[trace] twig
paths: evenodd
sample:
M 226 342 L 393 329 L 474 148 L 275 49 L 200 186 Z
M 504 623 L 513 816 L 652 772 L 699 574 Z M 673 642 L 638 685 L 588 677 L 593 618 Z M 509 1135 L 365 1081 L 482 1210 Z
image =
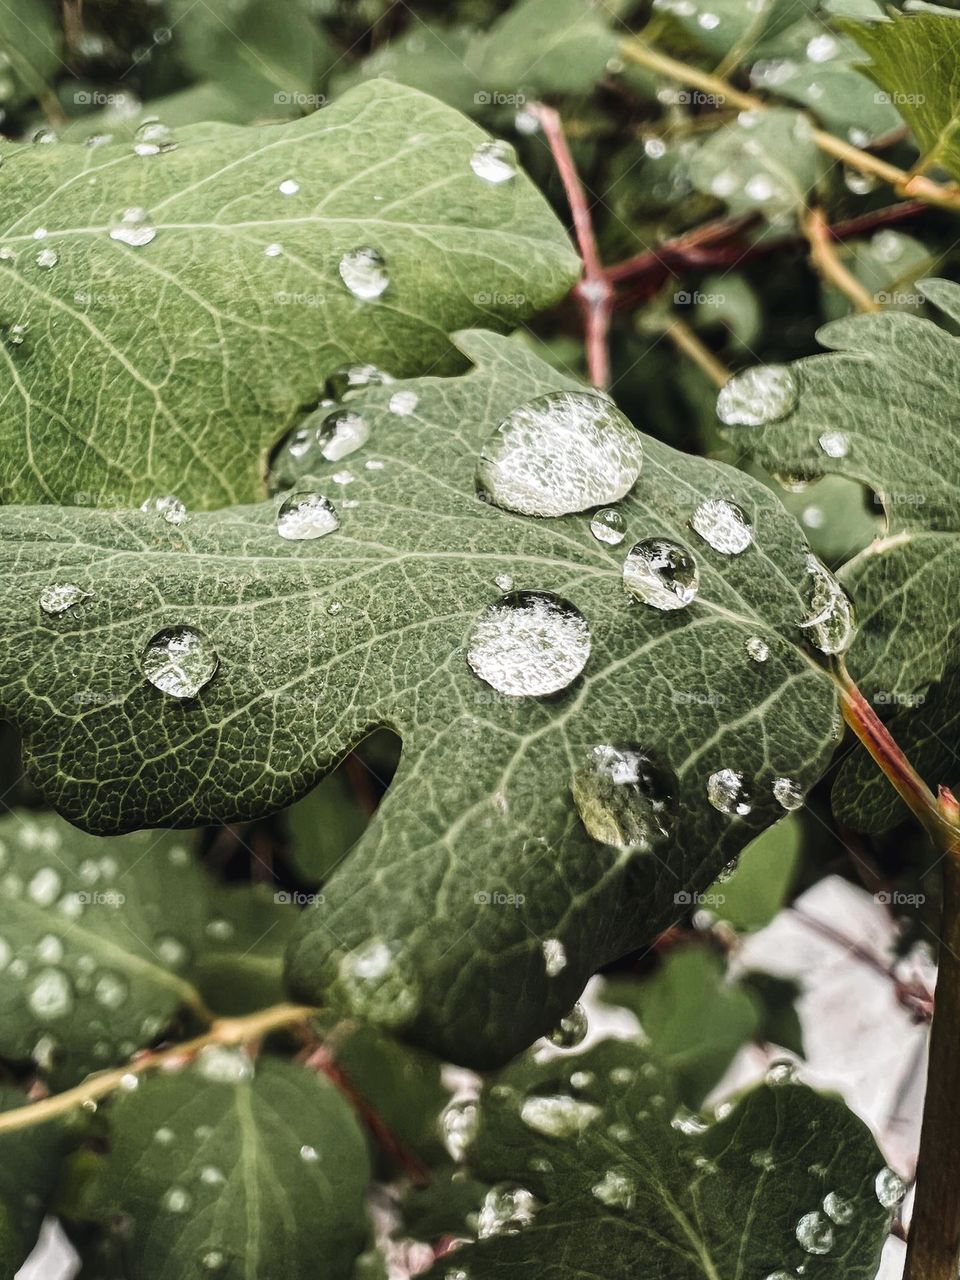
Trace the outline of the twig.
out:
M 819 149 L 857 170 L 883 180 L 903 195 L 913 197 L 925 203 L 953 210 L 960 210 L 960 188 L 954 184 L 941 185 L 920 174 L 912 174 L 873 155 L 820 128 L 813 127 L 811 137 Z M 723 78 L 661 53 L 634 36 L 622 41 L 620 47 L 624 56 L 668 78 L 701 90 L 710 95 L 720 104 L 733 106 L 740 110 L 765 111 L 769 106 L 761 97 L 740 90 Z
M 706 346 L 688 324 L 680 318 L 674 318 L 664 332 L 679 350 L 693 361 L 718 388 L 722 388 L 731 377 L 731 372 Z
M 821 209 L 813 208 L 802 218 L 802 227 L 809 243 L 811 262 L 823 279 L 844 294 L 858 311 L 866 313 L 875 313 L 883 310 L 880 304 L 853 275 L 837 254 L 827 221 Z
M 584 324 L 586 354 L 590 381 L 594 386 L 606 388 L 610 381 L 608 338 L 614 291 L 601 263 L 597 249 L 589 205 L 566 140 L 560 115 L 553 109 L 537 102 L 531 109 L 540 122 L 561 178 L 570 208 L 577 242 L 584 269 L 582 278 L 574 290 Z
M 319 1011 L 307 1006 L 281 1004 L 243 1017 L 216 1020 L 205 1034 L 166 1048 L 142 1054 L 124 1066 L 92 1076 L 78 1086 L 52 1096 L 0 1114 L 0 1133 L 18 1130 L 41 1123 L 107 1096 L 121 1086 L 127 1078 L 161 1068 L 174 1069 L 186 1064 L 206 1047 L 216 1045 L 241 1045 L 251 1043 L 276 1030 L 305 1023 Z

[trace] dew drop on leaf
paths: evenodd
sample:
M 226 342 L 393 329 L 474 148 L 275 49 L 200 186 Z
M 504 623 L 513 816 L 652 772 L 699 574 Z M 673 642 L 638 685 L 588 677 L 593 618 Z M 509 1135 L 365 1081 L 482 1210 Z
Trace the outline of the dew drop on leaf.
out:
M 723 768 L 710 774 L 707 783 L 707 796 L 711 805 L 720 812 L 733 816 L 746 816 L 752 810 L 752 800 L 745 786 L 742 773 L 729 768 Z
M 453 1100 L 444 1110 L 440 1119 L 441 1132 L 445 1146 L 452 1159 L 459 1163 L 464 1159 L 467 1149 L 476 1137 L 479 1127 L 479 1110 L 475 1100 L 467 1098 Z
M 646 853 L 669 837 L 674 827 L 676 780 L 670 771 L 640 747 L 630 744 L 599 744 L 588 749 L 583 766 L 572 775 L 571 791 L 583 825 L 593 839 L 614 847 Z
M 531 1095 L 523 1100 L 520 1110 L 521 1120 L 530 1128 L 543 1135 L 556 1138 L 565 1138 L 578 1136 L 602 1114 L 600 1107 L 564 1094 L 556 1095 Z
M 304 1144 L 300 1148 L 299 1154 L 301 1159 L 306 1163 L 316 1163 L 319 1159 L 319 1154 L 314 1147 L 308 1144 Z
M 751 544 L 753 537 L 752 526 L 740 507 L 723 499 L 716 498 L 703 501 L 696 509 L 690 522 L 692 529 L 713 549 L 727 556 L 739 555 Z
M 822 451 L 832 459 L 841 459 L 847 457 L 849 453 L 849 441 L 845 433 L 838 431 L 823 432 L 819 437 L 818 443 Z
M 377 249 L 370 247 L 356 248 L 342 256 L 339 265 L 339 273 L 345 285 L 353 296 L 364 301 L 375 300 L 383 294 L 389 283 L 389 276 L 384 259 Z
M 278 189 L 283 196 L 292 196 L 298 194 L 300 190 L 299 183 L 294 179 L 289 178 L 282 180 L 279 184 Z
M 839 1225 L 846 1225 L 852 1221 L 855 1213 L 855 1207 L 853 1202 L 843 1197 L 838 1192 L 832 1191 L 826 1195 L 823 1201 L 823 1209 L 827 1216 L 835 1223 Z
M 798 390 L 795 376 L 789 367 L 781 365 L 758 365 L 733 377 L 719 392 L 717 403 L 717 415 L 725 425 L 759 426 L 785 418 L 797 404 Z
M 602 1203 L 612 1208 L 629 1209 L 633 1207 L 636 1197 L 636 1184 L 630 1176 L 622 1171 L 609 1168 L 604 1174 L 600 1181 L 592 1187 L 592 1195 Z
M 816 1255 L 825 1255 L 832 1249 L 834 1241 L 833 1227 L 828 1219 L 818 1210 L 802 1216 L 796 1226 L 795 1232 L 798 1243 L 808 1253 Z
M 48 247 L 39 251 L 36 256 L 36 262 L 39 267 L 48 269 L 56 266 L 59 261 L 59 256 L 56 250 L 50 247 Z
M 141 666 L 145 676 L 160 691 L 176 698 L 193 698 L 212 679 L 219 665 L 219 659 L 215 649 L 201 632 L 185 626 L 166 628 L 156 633 L 148 642 L 141 656 Z
M 487 500 L 505 509 L 532 516 L 555 517 L 617 501 L 630 491 L 640 474 L 644 452 L 638 431 L 610 400 L 594 392 L 552 392 L 515 407 L 482 446 L 477 468 L 478 489 Z
M 223 1270 L 227 1264 L 227 1258 L 225 1254 L 218 1250 L 207 1250 L 201 1256 L 201 1264 L 204 1269 L 213 1273 Z
M 373 386 L 392 384 L 396 380 L 388 373 L 373 363 L 364 363 L 340 367 L 327 377 L 325 389 L 328 395 L 335 400 L 342 400 L 348 392 Z
M 182 525 L 188 518 L 187 508 L 179 498 L 172 494 L 155 498 L 147 499 L 140 507 L 141 512 L 149 514 L 155 514 L 171 525 L 178 526 Z
M 39 906 L 47 907 L 53 904 L 59 894 L 62 882 L 59 873 L 52 868 L 42 868 L 35 873 L 27 885 L 27 893 L 30 899 Z
M 150 243 L 156 238 L 157 230 L 145 208 L 137 206 L 124 209 L 111 226 L 109 238 L 132 247 L 142 247 Z
M 704 1133 L 708 1127 L 707 1123 L 698 1115 L 681 1105 L 671 1119 L 671 1128 L 688 1136 L 694 1136 Z
M 811 641 L 824 655 L 844 654 L 856 636 L 856 626 L 852 601 L 836 578 L 813 554 L 808 554 L 806 563 L 809 579 L 806 595 L 807 614 L 799 624 L 809 635 Z
M 626 531 L 626 521 L 620 512 L 612 508 L 606 508 L 596 513 L 590 523 L 590 528 L 593 535 L 597 540 L 609 545 L 617 545 L 623 541 Z
M 478 1215 L 477 1231 L 480 1239 L 501 1235 L 514 1235 L 532 1222 L 539 1205 L 533 1194 L 524 1188 L 497 1186 L 487 1192 Z
M 514 584 L 514 580 L 512 576 L 508 574 L 498 574 L 494 580 L 494 584 L 501 592 L 509 592 L 513 590 Z
M 388 407 L 391 412 L 399 416 L 408 416 L 414 412 L 419 402 L 418 394 L 411 390 L 399 390 L 392 395 L 388 403 Z
M 170 1212 L 178 1214 L 186 1212 L 192 1203 L 189 1193 L 181 1187 L 171 1187 L 165 1193 L 162 1200 L 163 1207 Z
M 590 629 L 582 614 L 569 602 L 545 592 L 517 591 L 508 594 L 482 611 L 474 623 L 468 640 L 467 661 L 473 672 L 499 693 L 510 696 L 546 696 L 566 689 L 583 670 L 591 650 Z
M 491 184 L 498 185 L 511 180 L 517 175 L 517 169 L 513 148 L 507 143 L 498 139 L 491 139 L 481 142 L 474 150 L 470 159 L 470 167 L 476 176 Z
M 890 1167 L 884 1167 L 876 1176 L 874 1185 L 877 1198 L 881 1206 L 887 1209 L 893 1209 L 904 1197 L 906 1189 L 902 1179 Z
M 338 530 L 340 523 L 335 509 L 329 500 L 317 492 L 301 492 L 288 494 L 279 507 L 276 525 L 278 534 L 285 539 L 295 541 L 315 539 Z
M 542 949 L 547 977 L 555 977 L 564 970 L 567 964 L 567 957 L 566 950 L 562 942 L 556 938 L 548 938 L 543 941 Z
M 623 568 L 623 580 L 626 590 L 646 604 L 662 611 L 674 611 L 684 608 L 694 600 L 699 588 L 699 573 L 695 559 L 683 546 L 662 538 L 649 538 L 635 544 L 627 555 Z
M 757 636 L 749 637 L 745 643 L 745 647 L 748 655 L 754 662 L 760 663 L 764 663 L 769 659 L 770 653 L 769 647 L 763 639 Z
M 387 1026 L 399 1026 L 410 1021 L 420 1007 L 421 996 L 414 978 L 406 972 L 398 946 L 374 938 L 343 956 L 337 973 L 340 992 L 350 1012 L 357 1017 Z
M 62 614 L 83 600 L 90 598 L 91 593 L 72 583 L 49 585 L 40 592 L 39 603 L 40 608 L 45 614 L 57 616 Z
M 104 972 L 98 978 L 95 984 L 93 993 L 96 1001 L 105 1008 L 115 1011 L 123 1006 L 129 996 L 129 986 L 126 980 L 122 975 L 112 972 Z
M 42 1021 L 51 1021 L 64 1017 L 72 1011 L 74 1006 L 74 990 L 69 976 L 61 969 L 54 967 L 47 967 L 40 970 L 30 983 L 27 993 L 27 1003 L 33 1015 Z
M 317 429 L 316 438 L 323 457 L 329 461 L 337 461 L 355 452 L 366 442 L 370 434 L 370 425 L 360 413 L 350 409 L 341 409 L 328 414 Z
M 783 809 L 790 811 L 796 810 L 803 804 L 804 796 L 800 787 L 796 781 L 787 777 L 778 777 L 774 780 L 772 788 L 774 797 Z
M 566 1049 L 574 1048 L 582 1044 L 587 1035 L 589 1027 L 587 1015 L 582 1005 L 578 1002 L 560 1021 L 550 1034 L 549 1041 L 556 1047 Z
M 177 146 L 176 138 L 171 128 L 164 124 L 157 117 L 151 117 L 144 120 L 135 133 L 133 150 L 137 155 L 147 157 L 174 150 Z
M 199 1053 L 196 1060 L 196 1069 L 204 1079 L 212 1083 L 229 1084 L 239 1084 L 252 1080 L 255 1073 L 255 1064 L 242 1048 L 223 1045 L 207 1045 Z

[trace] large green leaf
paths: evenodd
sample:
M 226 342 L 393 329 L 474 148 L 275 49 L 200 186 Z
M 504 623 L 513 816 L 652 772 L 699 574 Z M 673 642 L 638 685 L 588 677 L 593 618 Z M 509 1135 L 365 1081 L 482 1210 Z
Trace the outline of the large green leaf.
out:
M 128 1280 L 172 1280 L 209 1274 L 233 1280 L 254 1276 L 282 1276 L 284 1280 L 313 1280 L 320 1272 L 326 1280 L 348 1279 L 367 1234 L 363 1197 L 370 1171 L 365 1140 L 349 1107 L 331 1083 L 303 1068 L 264 1056 L 254 1066 L 241 1051 L 215 1047 L 204 1050 L 195 1068 L 142 1081 L 135 1092 L 115 1099 L 110 1109 L 111 1152 L 101 1174 L 98 1197 L 104 1215 L 122 1214 L 127 1224 L 122 1246 Z
M 730 426 L 727 433 L 741 448 L 773 471 L 809 478 L 834 472 L 862 482 L 874 491 L 886 515 L 886 532 L 846 565 L 840 575 L 857 603 L 861 632 L 847 660 L 852 674 L 882 714 L 904 707 L 897 728 L 918 722 L 910 737 L 929 738 L 927 696 L 946 671 L 960 614 L 955 604 L 960 586 L 960 462 L 951 441 L 960 412 L 960 347 L 956 338 L 933 322 L 906 314 L 886 313 L 836 321 L 820 330 L 819 339 L 836 353 L 809 358 L 791 366 L 798 394 L 793 412 L 760 426 Z M 846 764 L 837 793 L 843 819 L 860 828 L 888 825 L 896 809 L 883 778 L 870 779 L 865 759 Z M 960 321 L 960 287 L 945 281 L 922 281 L 922 292 L 953 320 Z M 953 714 L 949 704 L 938 713 L 946 724 Z
M 489 1084 L 482 1101 L 480 1132 L 467 1157 L 473 1170 L 499 1186 L 490 1193 L 480 1214 L 480 1242 L 455 1254 L 455 1261 L 474 1280 L 535 1274 L 539 1280 L 574 1280 L 587 1275 L 612 1280 L 633 1280 L 638 1274 L 658 1280 L 717 1280 L 721 1277 L 786 1275 L 873 1280 L 889 1214 L 878 1201 L 874 1183 L 884 1163 L 866 1127 L 837 1100 L 790 1083 L 762 1087 L 746 1095 L 725 1118 L 706 1125 L 678 1106 L 671 1076 L 638 1044 L 605 1042 L 590 1052 L 535 1066 L 523 1059 Z M 506 1197 L 520 1189 L 519 1212 L 512 1220 L 504 1210 Z
M 645 437 L 643 474 L 621 507 L 629 538 L 620 548 L 595 538 L 589 513 L 536 520 L 476 499 L 477 451 L 506 415 L 532 398 L 578 385 L 511 341 L 476 332 L 461 340 L 477 367 L 467 376 L 373 387 L 350 403 L 371 429 L 364 452 L 328 464 L 313 482 L 338 505 L 343 527 L 326 537 L 296 542 L 277 536 L 277 503 L 197 515 L 177 527 L 141 512 L 8 508 L 0 512 L 1 709 L 23 730 L 28 767 L 53 802 L 73 820 L 105 833 L 132 826 L 240 819 L 275 810 L 300 796 L 375 726 L 390 725 L 404 740 L 397 775 L 365 834 L 324 885 L 324 901 L 307 913 L 288 962 L 293 989 L 314 1003 L 334 998 L 461 1061 L 501 1061 L 555 1023 L 599 965 L 642 943 L 683 913 L 691 888 L 704 888 L 758 831 L 784 814 L 772 784 L 785 776 L 803 793 L 822 772 L 836 743 L 839 724 L 831 680 L 802 644 L 810 583 L 807 549 L 799 529 L 765 486 L 722 464 L 685 456 Z M 592 652 L 582 677 L 551 698 L 502 696 L 472 672 L 463 652 L 480 610 L 501 601 L 506 574 L 517 588 L 551 592 L 580 609 L 592 632 Z M 571 774 L 597 743 L 635 743 L 654 754 L 672 797 L 674 835 L 633 856 L 589 837 L 570 793 Z M 623 589 L 623 553 L 634 541 L 661 535 L 686 546 L 699 564 L 700 590 L 694 603 L 671 614 L 640 604 Z M 220 667 L 197 697 L 162 694 L 144 677 L 140 656 L 156 632 L 185 626 L 198 629 Z M 720 496 L 736 501 L 752 521 L 754 543 L 738 557 L 719 554 L 688 526 L 699 502 Z M 724 768 L 742 773 L 753 802 L 748 815 L 730 817 L 707 801 L 707 779 Z M 55 583 L 74 583 L 91 595 L 58 617 L 37 608 L 41 591 Z M 393 947 L 402 952 L 384 988 L 370 972 Z M 543 944 L 561 941 L 568 962 L 548 974 Z M 769 660 L 755 662 L 745 647 L 752 637 L 764 639 Z
M 207 125 L 184 130 L 175 149 L 140 156 L 128 142 L 94 148 L 34 146 L 9 151 L 3 169 L 4 259 L 0 273 L 0 391 L 5 409 L 0 436 L 0 499 L 120 506 L 173 491 L 189 506 L 210 506 L 262 497 L 267 452 L 340 365 L 371 360 L 396 375 L 456 367 L 446 332 L 477 320 L 505 329 L 565 293 L 580 266 L 559 223 L 523 174 L 494 184 L 475 175 L 469 161 L 487 135 L 444 105 L 402 87 L 377 82 L 358 87 L 330 107 L 290 124 L 254 129 Z M 390 281 L 378 298 L 356 298 L 340 277 L 343 256 L 369 248 L 381 254 Z M 143 210 L 156 239 L 137 247 L 111 236 L 123 211 Z M 130 223 L 117 234 L 137 236 Z
M 66 1132 L 62 1122 L 50 1122 L 3 1135 L 0 1139 L 0 1267 L 3 1275 L 13 1277 L 34 1248 L 43 1217 L 47 1210 L 61 1172 L 60 1161 L 66 1146 Z M 25 1104 L 25 1096 L 5 1086 L 0 1092 L 0 1110 L 7 1111 Z

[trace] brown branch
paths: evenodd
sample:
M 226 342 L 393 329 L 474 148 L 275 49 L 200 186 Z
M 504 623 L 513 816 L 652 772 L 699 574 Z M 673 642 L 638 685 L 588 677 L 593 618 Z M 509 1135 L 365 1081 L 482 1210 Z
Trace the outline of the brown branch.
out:
M 666 328 L 665 334 L 681 352 L 692 360 L 718 389 L 722 388 L 732 376 L 730 370 L 711 352 L 687 323 L 679 318 L 674 318 Z
M 809 244 L 811 262 L 824 281 L 839 290 L 852 304 L 856 310 L 865 313 L 875 313 L 882 310 L 881 304 L 869 293 L 850 271 L 838 255 L 830 229 L 822 210 L 814 207 L 802 218 L 802 228 Z

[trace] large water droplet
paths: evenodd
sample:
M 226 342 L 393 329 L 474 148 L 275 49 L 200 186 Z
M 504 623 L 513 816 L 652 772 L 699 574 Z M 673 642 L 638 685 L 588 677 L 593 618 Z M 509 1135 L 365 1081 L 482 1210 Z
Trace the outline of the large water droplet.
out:
M 188 1192 L 182 1188 L 172 1186 L 164 1195 L 162 1199 L 163 1207 L 170 1212 L 179 1214 L 187 1211 L 191 1204 L 191 1198 Z
M 513 179 L 517 172 L 513 148 L 502 140 L 492 139 L 481 142 L 474 150 L 470 159 L 470 167 L 475 175 L 492 184 L 498 185 Z
M 155 498 L 148 499 L 141 505 L 140 510 L 145 513 L 157 515 L 166 522 L 176 527 L 185 523 L 188 518 L 187 508 L 181 500 L 174 495 L 170 494 Z
M 760 663 L 764 663 L 769 659 L 770 653 L 769 647 L 763 639 L 757 636 L 749 637 L 745 643 L 745 647 L 749 657 L 755 662 Z
M 803 1216 L 798 1222 L 795 1230 L 797 1241 L 806 1252 L 816 1255 L 825 1255 L 832 1249 L 834 1241 L 834 1233 L 832 1224 L 820 1211 L 814 1211 Z
M 339 987 L 350 1011 L 358 1017 L 387 1026 L 399 1026 L 410 1021 L 420 1007 L 421 999 L 418 985 L 404 962 L 400 947 L 375 938 L 346 954 L 339 964 Z
M 144 156 L 150 156 L 174 150 L 177 146 L 177 142 L 172 130 L 156 117 L 151 117 L 144 120 L 136 131 L 134 141 L 134 150 L 137 155 Z
M 906 1190 L 903 1180 L 890 1167 L 884 1167 L 875 1177 L 875 1192 L 880 1205 L 887 1209 L 892 1209 L 904 1198 Z
M 549 1038 L 551 1043 L 556 1047 L 566 1049 L 574 1048 L 582 1044 L 588 1033 L 589 1026 L 586 1012 L 581 1004 L 577 1003 L 560 1021 L 551 1033 Z
M 548 593 L 518 590 L 508 594 L 484 609 L 475 622 L 468 641 L 467 660 L 472 670 L 499 693 L 511 696 L 545 696 L 564 690 L 582 671 L 590 655 L 591 641 L 589 626 L 580 612 L 568 602 Z
M 672 774 L 640 747 L 629 744 L 601 744 L 589 748 L 584 766 L 572 775 L 571 790 L 583 825 L 592 838 L 607 845 L 646 853 L 669 837 L 674 827 L 676 782 Z
M 74 1008 L 74 994 L 72 985 L 68 975 L 62 970 L 51 966 L 39 971 L 30 984 L 27 995 L 27 1002 L 32 1013 L 42 1021 L 51 1021 L 66 1016 Z
M 832 1191 L 826 1195 L 823 1201 L 823 1210 L 832 1221 L 839 1225 L 846 1225 L 853 1220 L 855 1213 L 855 1206 L 853 1201 L 846 1199 L 836 1192 Z
M 834 575 L 813 554 L 806 556 L 809 578 L 806 597 L 807 614 L 799 624 L 808 634 L 812 643 L 827 656 L 847 652 L 856 635 L 856 625 L 852 601 Z
M 607 508 L 596 513 L 591 521 L 590 526 L 591 531 L 596 539 L 608 545 L 617 545 L 623 541 L 626 530 L 626 521 L 619 511 L 612 508 Z
M 740 507 L 723 499 L 717 498 L 702 502 L 696 509 L 690 522 L 693 530 L 713 549 L 727 556 L 739 555 L 751 544 L 753 536 L 751 524 Z
M 532 1222 L 539 1206 L 534 1196 L 525 1188 L 510 1188 L 501 1186 L 492 1188 L 486 1195 L 478 1216 L 478 1237 L 482 1239 L 498 1235 L 513 1235 Z
M 152 242 L 158 233 L 146 210 L 138 206 L 125 209 L 113 223 L 110 230 L 110 238 L 133 247 L 142 247 Z
M 601 1109 L 593 1104 L 563 1094 L 559 1095 L 531 1095 L 522 1102 L 520 1112 L 521 1119 L 531 1129 L 546 1136 L 560 1138 L 579 1136 L 602 1114 Z
M 758 365 L 735 376 L 720 390 L 717 402 L 717 415 L 727 425 L 759 426 L 776 421 L 788 415 L 797 404 L 798 392 L 796 377 L 787 365 Z
M 219 659 L 215 649 L 201 632 L 188 627 L 169 627 L 158 632 L 149 640 L 141 656 L 141 666 L 145 676 L 160 691 L 177 698 L 193 698 L 211 680 L 219 665 Z
M 699 587 L 699 572 L 694 557 L 680 545 L 662 538 L 650 538 L 635 544 L 627 555 L 623 569 L 623 581 L 627 591 L 648 605 L 663 611 L 674 611 L 684 608 L 696 597 Z
M 389 276 L 384 259 L 376 248 L 366 247 L 356 249 L 344 254 L 339 263 L 339 271 L 341 278 L 352 295 L 361 300 L 373 300 L 379 298 L 389 285 Z
M 90 598 L 91 593 L 72 583 L 50 585 L 42 590 L 39 599 L 40 609 L 46 614 L 56 616 L 62 614 L 83 600 Z
M 787 777 L 779 777 L 774 780 L 772 789 L 775 798 L 782 808 L 788 811 L 797 810 L 804 802 L 804 793 L 797 782 Z
M 286 540 L 313 540 L 339 529 L 340 522 L 333 504 L 322 495 L 316 492 L 291 493 L 283 501 L 277 514 L 277 533 Z
M 341 409 L 328 414 L 323 420 L 316 433 L 316 439 L 323 457 L 329 461 L 337 461 L 353 453 L 366 442 L 370 434 L 370 425 L 360 413 L 350 409 Z
M 723 768 L 709 775 L 707 783 L 707 796 L 711 805 L 724 814 L 735 816 L 745 816 L 751 812 L 752 800 L 746 787 L 742 773 L 729 768 Z
M 554 517 L 617 501 L 630 491 L 640 474 L 643 456 L 641 437 L 626 417 L 607 398 L 590 392 L 553 392 L 516 407 L 485 442 L 478 461 L 477 483 L 485 498 L 501 507 L 527 515 Z

